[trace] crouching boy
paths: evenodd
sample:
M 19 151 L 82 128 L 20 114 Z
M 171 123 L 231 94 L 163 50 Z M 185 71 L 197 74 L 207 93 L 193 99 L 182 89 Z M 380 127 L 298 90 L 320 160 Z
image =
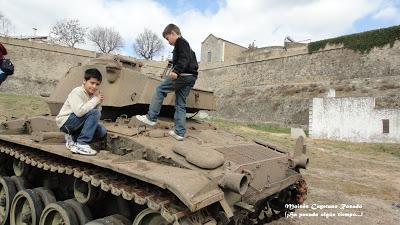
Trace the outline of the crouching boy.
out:
M 56 122 L 61 131 L 65 133 L 66 146 L 71 152 L 86 155 L 94 155 L 98 153 L 89 146 L 89 145 L 93 138 L 103 138 L 106 134 L 106 129 L 98 123 L 101 115 L 101 107 L 100 105 L 104 99 L 104 96 L 98 92 L 99 85 L 101 84 L 102 76 L 100 72 L 96 69 L 89 69 L 85 71 L 83 85 L 72 90 L 56 118 Z

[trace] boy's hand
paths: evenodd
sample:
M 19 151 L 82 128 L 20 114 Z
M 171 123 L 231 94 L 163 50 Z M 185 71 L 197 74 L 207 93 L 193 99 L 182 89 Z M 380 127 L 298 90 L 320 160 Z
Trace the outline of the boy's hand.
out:
M 99 97 L 101 104 L 104 100 L 104 95 L 103 94 L 99 94 L 98 97 Z
M 102 103 L 104 99 L 104 95 L 99 92 L 97 92 L 96 91 L 95 96 L 99 98 L 101 103 Z
M 170 75 L 170 76 L 172 80 L 176 80 L 178 77 L 178 76 L 175 72 L 171 72 Z

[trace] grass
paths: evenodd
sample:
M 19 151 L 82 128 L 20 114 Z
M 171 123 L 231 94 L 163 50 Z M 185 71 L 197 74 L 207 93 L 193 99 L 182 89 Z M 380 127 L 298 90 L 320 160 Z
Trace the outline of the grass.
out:
M 267 132 L 274 133 L 281 133 L 290 134 L 291 131 L 290 128 L 280 127 L 276 125 L 268 124 L 248 124 L 247 126 L 253 129 Z
M 213 117 L 207 121 L 219 128 L 243 136 L 250 140 L 259 139 L 272 143 L 276 145 L 290 150 L 294 148 L 295 143 L 295 139 L 290 137 L 290 128 L 285 128 L 274 125 L 254 124 L 249 124 L 231 121 Z M 400 145 L 396 144 L 380 143 L 355 143 L 342 141 L 328 140 L 315 140 L 306 138 L 306 142 L 309 148 L 323 148 L 332 149 L 336 151 L 341 151 L 357 153 L 367 155 L 371 157 L 377 157 L 381 155 L 389 155 L 397 157 L 395 158 L 400 158 Z
M 257 124 L 251 123 L 249 124 L 227 120 L 220 118 L 213 117 L 207 120 L 209 121 L 209 122 L 217 124 L 220 128 L 229 129 L 236 128 L 234 127 L 241 126 L 251 128 L 255 130 L 257 130 L 272 133 L 281 133 L 290 134 L 290 128 L 282 127 L 278 125 L 272 124 Z
M 400 145 L 398 144 L 382 143 L 355 143 L 342 141 L 320 140 L 314 140 L 314 143 L 319 146 L 324 146 L 322 147 L 353 152 L 360 153 L 372 156 L 377 156 L 380 154 L 387 154 L 400 158 Z
M 33 96 L 23 96 L 14 94 L 4 93 L 0 93 L 0 121 L 4 121 L 8 118 L 15 117 L 19 117 L 32 116 L 50 113 L 49 109 L 47 105 L 42 98 Z
M 215 125 L 219 129 L 225 130 L 239 135 L 244 137 L 250 140 L 256 140 L 254 139 L 266 141 L 272 143 L 277 146 L 282 147 L 286 149 L 293 149 L 295 144 L 295 140 L 290 137 L 290 129 L 286 128 L 279 127 L 275 125 L 254 124 L 250 124 L 238 122 L 234 122 L 229 120 L 224 120 L 226 119 L 212 117 L 206 121 Z

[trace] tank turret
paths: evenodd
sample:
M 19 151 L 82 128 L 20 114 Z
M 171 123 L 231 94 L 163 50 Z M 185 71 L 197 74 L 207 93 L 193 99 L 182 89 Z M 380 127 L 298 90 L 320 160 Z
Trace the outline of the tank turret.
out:
M 70 68 L 67 72 L 61 79 L 47 101 L 52 115 L 57 115 L 71 90 L 76 87 L 82 84 L 84 71 L 93 68 L 97 69 L 101 72 L 103 79 L 102 83 L 99 91 L 107 97 L 102 104 L 103 110 L 102 109 L 103 118 L 110 118 L 114 119 L 119 115 L 124 114 L 129 116 L 146 113 L 154 91 L 161 79 L 156 76 L 150 76 L 141 72 L 143 66 L 142 62 L 137 61 L 120 56 L 106 56 L 94 59 L 85 64 Z M 209 91 L 193 88 L 187 99 L 187 113 L 193 113 L 202 110 L 215 110 L 215 103 L 213 93 Z M 171 115 L 174 111 L 174 103 L 175 99 L 174 94 L 170 94 L 164 101 L 164 106 L 161 115 Z

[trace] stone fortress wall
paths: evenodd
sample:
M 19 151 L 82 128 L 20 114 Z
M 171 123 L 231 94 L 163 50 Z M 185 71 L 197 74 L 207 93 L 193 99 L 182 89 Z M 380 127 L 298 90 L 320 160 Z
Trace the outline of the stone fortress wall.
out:
M 199 78 L 196 87 L 215 91 L 217 103 L 217 111 L 213 114 L 225 118 L 252 123 L 265 123 L 269 122 L 283 124 L 290 126 L 299 125 L 304 127 L 308 126 L 308 114 L 311 99 L 315 97 L 323 97 L 329 89 L 335 89 L 338 97 L 343 96 L 368 96 L 377 97 L 377 104 L 389 107 L 398 107 L 398 101 L 388 103 L 379 101 L 379 97 L 389 98 L 399 96 L 400 82 L 400 42 L 396 41 L 393 47 L 386 46 L 372 49 L 369 53 L 363 54 L 344 48 L 340 45 L 332 45 L 310 55 L 305 46 L 296 46 L 288 48 L 265 48 L 246 51 L 235 61 L 200 64 Z M 7 38 L 0 38 L 7 49 L 16 69 L 15 74 L 7 79 L 0 88 L 1 92 L 9 92 L 26 95 L 38 95 L 51 92 L 59 80 L 69 68 L 99 56 L 96 52 L 22 40 Z M 143 73 L 150 75 L 161 75 L 166 62 L 144 61 L 144 65 L 142 69 Z
M 273 48 L 258 50 L 244 54 L 234 62 L 204 64 L 200 66 L 200 78 L 197 85 L 214 91 L 217 98 L 217 110 L 216 115 L 233 120 L 258 123 L 263 122 L 269 122 L 288 125 L 288 126 L 299 125 L 304 127 L 308 126 L 308 119 L 310 100 L 315 97 L 323 97 L 329 89 L 336 89 L 337 96 L 368 96 L 377 97 L 377 103 L 382 96 L 387 101 L 389 96 L 389 102 L 379 103 L 391 107 L 398 107 L 398 102 L 391 102 L 390 97 L 395 97 L 399 95 L 400 83 L 400 42 L 396 41 L 393 47 L 387 45 L 381 48 L 375 48 L 365 55 L 338 45 L 331 45 L 315 53 L 309 54 L 306 47 L 299 47 L 284 49 Z M 265 54 L 259 54 L 262 50 Z

